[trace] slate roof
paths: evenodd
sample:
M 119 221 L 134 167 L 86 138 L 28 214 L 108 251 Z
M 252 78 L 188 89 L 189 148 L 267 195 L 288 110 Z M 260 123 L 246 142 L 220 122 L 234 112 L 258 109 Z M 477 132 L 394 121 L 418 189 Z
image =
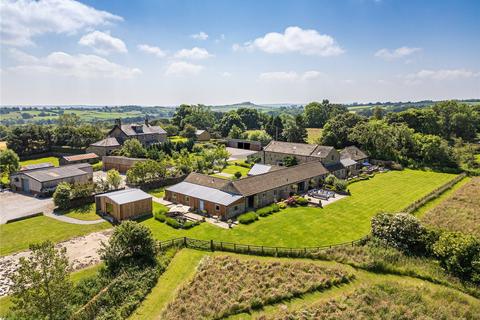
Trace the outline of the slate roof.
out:
M 344 159 L 348 158 L 352 159 L 356 161 L 362 160 L 368 158 L 368 155 L 357 147 L 355 146 L 349 146 L 340 151 L 341 158 Z
M 294 143 L 278 141 L 271 141 L 264 149 L 264 151 L 289 154 L 304 156 L 310 156 L 317 146 L 317 145 L 301 143 Z
M 159 126 L 153 126 L 146 124 L 124 124 L 120 126 L 120 129 L 128 136 L 146 135 L 149 134 L 166 134 L 165 130 Z
M 21 166 L 21 167 L 20 171 L 35 170 L 39 169 L 55 167 L 54 166 L 52 163 L 48 162 L 42 162 L 44 163 L 30 164 Z
M 247 196 L 277 188 L 287 185 L 295 183 L 328 173 L 328 170 L 319 162 L 313 161 L 310 162 L 290 167 L 281 170 L 268 172 L 260 175 L 253 176 L 238 180 L 232 182 L 234 187 L 244 196 Z
M 329 164 L 325 166 L 328 170 L 334 172 L 345 168 L 341 162 L 339 162 L 337 163 Z
M 322 158 L 326 158 L 328 155 L 334 148 L 330 146 L 326 146 L 318 145 L 317 146 L 313 152 L 312 152 L 311 156 L 319 157 Z
M 214 177 L 207 175 L 193 172 L 188 175 L 184 181 L 187 182 L 199 185 L 201 185 L 209 187 L 216 189 L 224 189 L 227 185 L 231 184 L 231 181 L 225 179 Z
M 120 144 L 115 137 L 108 137 L 104 139 L 91 144 L 91 146 L 106 147 L 111 147 L 120 146 Z
M 64 159 L 68 161 L 77 161 L 89 159 L 95 159 L 99 156 L 94 153 L 85 153 L 87 154 L 83 154 L 68 156 L 63 156 Z
M 304 156 L 317 157 L 322 158 L 326 158 L 328 155 L 334 148 L 330 146 L 325 146 L 314 144 L 298 143 L 294 143 L 278 141 L 272 141 L 263 149 L 266 151 L 280 153 L 295 155 Z
M 352 166 L 357 164 L 357 162 L 350 158 L 346 158 L 344 159 L 340 159 L 340 163 L 345 167 L 347 167 Z
M 82 163 L 84 164 L 79 164 L 69 165 L 58 167 L 48 168 L 30 171 L 22 172 L 25 175 L 31 178 L 40 182 L 44 182 L 51 181 L 84 175 L 89 173 L 80 169 L 87 167 L 91 167 L 91 164 Z
M 179 183 L 172 186 L 166 188 L 166 190 L 177 193 L 211 202 L 227 206 L 239 200 L 244 196 L 227 192 L 210 187 L 209 187 L 184 181 Z
M 285 167 L 278 166 L 272 165 L 258 164 L 254 164 L 254 165 L 249 171 L 247 175 L 250 176 L 252 176 L 261 174 L 285 168 Z
M 114 202 L 120 205 L 137 201 L 149 199 L 152 199 L 152 196 L 139 189 L 131 188 L 133 189 L 128 189 L 117 191 L 112 192 L 99 195 L 99 197 L 106 197 L 110 199 Z

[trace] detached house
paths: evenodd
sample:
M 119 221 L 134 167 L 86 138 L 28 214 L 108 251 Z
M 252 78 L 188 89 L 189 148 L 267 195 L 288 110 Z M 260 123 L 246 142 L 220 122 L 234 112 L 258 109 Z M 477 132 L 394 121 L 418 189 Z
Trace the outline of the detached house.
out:
M 144 124 L 122 124 L 121 119 L 117 119 L 114 126 L 110 131 L 107 138 L 92 144 L 87 148 L 87 152 L 93 152 L 100 156 L 110 155 L 114 150 L 120 148 L 126 140 L 134 138 L 140 141 L 143 145 L 147 145 L 164 142 L 167 140 L 167 132 L 159 126 L 151 126 L 146 118 Z
M 192 172 L 184 181 L 165 189 L 165 200 L 186 205 L 195 210 L 222 217 L 225 220 L 250 210 L 259 208 L 288 197 L 298 192 L 305 191 L 312 187 L 318 186 L 330 172 L 319 162 L 313 161 L 295 166 L 251 176 L 240 180 L 232 181 Z

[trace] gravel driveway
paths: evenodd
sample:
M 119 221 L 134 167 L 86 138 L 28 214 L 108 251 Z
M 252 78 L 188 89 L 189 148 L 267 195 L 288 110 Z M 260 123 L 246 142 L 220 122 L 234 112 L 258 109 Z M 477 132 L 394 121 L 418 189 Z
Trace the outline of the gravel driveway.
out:
M 0 224 L 4 224 L 10 220 L 29 216 L 38 213 L 42 212 L 46 213 L 53 212 L 54 206 L 52 198 L 46 198 L 40 199 L 32 196 L 19 193 L 15 193 L 8 191 L 4 191 L 0 193 Z

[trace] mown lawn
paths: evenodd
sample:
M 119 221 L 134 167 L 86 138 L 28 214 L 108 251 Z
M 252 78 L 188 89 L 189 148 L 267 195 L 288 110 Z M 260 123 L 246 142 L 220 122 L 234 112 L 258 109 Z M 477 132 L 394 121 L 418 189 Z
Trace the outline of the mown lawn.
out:
M 0 225 L 0 255 L 6 255 L 11 253 L 28 249 L 30 243 L 36 243 L 48 240 L 54 242 L 58 242 L 97 231 L 103 230 L 112 227 L 108 222 L 91 225 L 81 225 L 62 222 L 45 216 L 39 216 L 7 224 Z
M 58 167 L 59 165 L 59 158 L 55 157 L 46 157 L 42 158 L 34 159 L 22 161 L 21 160 L 20 165 L 36 164 L 48 162 L 52 163 L 53 165 Z
M 60 212 L 58 213 L 72 218 L 73 218 L 81 220 L 86 220 L 90 221 L 93 220 L 97 220 L 101 218 L 96 212 L 95 204 L 91 204 L 87 204 L 77 208 L 75 208 Z
M 228 230 L 219 228 L 208 223 L 204 223 L 189 230 L 176 230 L 153 219 L 148 219 L 142 222 L 151 229 L 155 236 L 160 239 L 166 239 L 185 236 L 202 239 L 210 239 L 248 244 L 295 247 L 300 246 L 314 246 L 334 244 L 355 240 L 360 238 L 369 233 L 371 217 L 380 211 L 398 211 L 455 177 L 451 174 L 407 170 L 401 171 L 393 171 L 376 175 L 373 179 L 358 182 L 349 186 L 352 196 L 340 200 L 322 209 L 309 207 L 288 208 L 256 222 L 250 225 L 240 225 Z
M 165 188 L 163 187 L 159 187 L 161 188 L 154 189 L 147 191 L 147 193 L 158 198 L 163 198 L 165 194 Z
M 184 137 L 178 136 L 173 136 L 168 139 L 172 142 L 184 142 L 188 141 L 188 139 Z

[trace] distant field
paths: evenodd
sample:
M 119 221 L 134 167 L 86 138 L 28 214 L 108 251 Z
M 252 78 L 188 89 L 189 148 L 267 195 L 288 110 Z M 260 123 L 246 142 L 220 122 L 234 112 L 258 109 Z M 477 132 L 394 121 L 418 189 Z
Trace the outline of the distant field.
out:
M 5 150 L 7 149 L 7 145 L 5 141 L 0 141 L 0 151 Z
M 307 142 L 313 144 L 317 143 L 317 140 L 321 137 L 322 131 L 324 129 L 318 128 L 307 128 L 307 134 L 308 134 L 307 138 Z
M 455 193 L 425 214 L 422 219 L 426 224 L 451 231 L 458 231 L 471 234 L 480 237 L 480 177 L 475 177 L 458 189 Z
M 34 159 L 22 161 L 20 163 L 21 166 L 26 165 L 32 164 L 36 164 L 48 162 L 53 164 L 53 165 L 58 167 L 59 165 L 59 158 L 55 157 L 46 157 L 42 158 Z

